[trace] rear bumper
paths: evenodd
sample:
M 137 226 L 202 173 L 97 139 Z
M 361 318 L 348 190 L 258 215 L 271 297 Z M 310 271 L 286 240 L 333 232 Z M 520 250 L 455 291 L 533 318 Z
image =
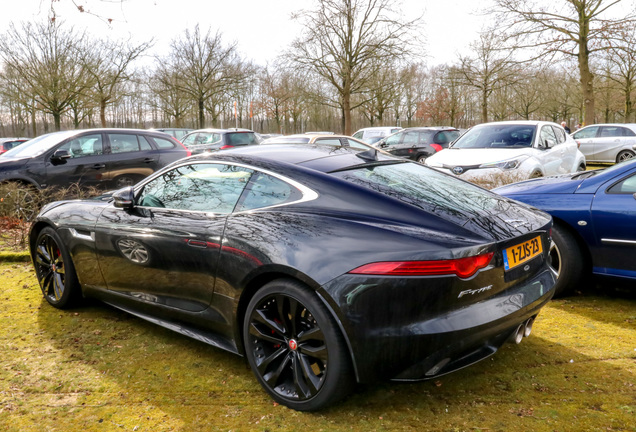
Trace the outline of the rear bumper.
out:
M 447 301 L 457 301 L 456 295 L 443 297 L 438 294 L 445 291 L 457 292 L 447 278 L 393 281 L 392 286 L 382 286 L 380 281 L 358 280 L 355 286 L 348 285 L 350 289 L 337 289 L 340 308 L 345 314 L 340 319 L 348 340 L 359 382 L 371 382 L 379 379 L 412 380 L 431 379 L 467 366 L 492 355 L 522 323 L 537 315 L 542 307 L 552 298 L 555 279 L 551 270 L 544 264 L 534 275 L 491 296 L 482 293 L 482 298 L 472 299 L 449 311 Z M 478 275 L 478 285 L 484 286 L 494 274 Z M 373 300 L 365 301 L 365 290 Z M 414 297 L 412 288 L 419 292 L 420 296 Z M 383 296 L 379 290 L 390 290 Z

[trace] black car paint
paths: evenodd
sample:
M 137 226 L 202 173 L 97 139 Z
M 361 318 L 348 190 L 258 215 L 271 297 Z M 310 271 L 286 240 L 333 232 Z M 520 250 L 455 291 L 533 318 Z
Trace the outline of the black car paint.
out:
M 109 188 L 115 187 L 117 177 L 127 175 L 136 180 L 141 180 L 164 166 L 188 155 L 188 151 L 177 141 L 164 133 L 131 129 L 96 129 L 83 131 L 62 140 L 38 156 L 29 158 L 17 158 L 11 157 L 11 152 L 0 160 L 0 181 L 16 181 L 31 185 L 39 189 L 43 189 L 52 186 L 60 186 L 64 187 L 76 183 L 87 186 L 95 186 Z M 56 160 L 53 156 L 57 149 L 69 141 L 87 135 L 97 135 L 101 135 L 103 146 L 103 154 L 60 160 Z M 146 137 L 153 150 L 146 150 L 112 154 L 111 145 L 108 134 L 132 134 Z M 170 141 L 174 144 L 174 149 L 160 149 L 154 142 L 154 137 Z
M 489 215 L 429 214 L 403 202 L 380 195 L 312 168 L 330 158 L 332 169 L 364 163 L 353 150 L 287 145 L 265 149 L 257 147 L 194 157 L 187 160 L 210 160 L 237 163 L 284 174 L 318 193 L 317 199 L 281 207 L 217 216 L 172 210 L 136 207 L 130 210 L 116 209 L 108 198 L 61 203 L 45 208 L 32 228 L 31 240 L 44 225 L 54 225 L 69 248 L 85 295 L 94 297 L 156 323 L 236 353 L 244 353 L 241 335 L 242 315 L 252 294 L 268 281 L 284 277 L 299 280 L 317 292 L 339 324 L 348 345 L 359 383 L 382 379 L 427 379 L 464 367 L 493 353 L 518 325 L 536 314 L 551 297 L 554 277 L 547 264 L 550 218 L 541 212 L 487 192 L 502 205 Z M 491 251 L 496 254 L 489 266 L 466 280 L 455 276 L 431 277 L 384 277 L 348 274 L 354 268 L 372 262 L 391 260 L 433 260 L 469 256 Z M 521 268 L 506 273 L 502 266 L 502 249 L 540 235 L 545 249 L 542 255 Z M 126 262 L 116 244 L 120 239 L 131 239 L 148 247 L 150 259 L 142 265 Z M 516 227 L 506 219 L 523 220 L 527 224 Z

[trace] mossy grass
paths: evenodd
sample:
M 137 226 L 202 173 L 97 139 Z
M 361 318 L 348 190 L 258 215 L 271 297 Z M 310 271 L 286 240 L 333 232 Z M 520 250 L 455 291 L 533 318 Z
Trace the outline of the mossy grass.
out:
M 381 383 L 359 387 L 355 394 L 326 412 L 300 413 L 275 404 L 258 385 L 243 359 L 161 328 L 94 301 L 71 311 L 55 310 L 43 300 L 30 263 L 0 263 L 0 398 L 0 431 L 214 431 L 218 430 L 249 431 L 399 431 L 420 430 L 443 431 L 633 431 L 636 417 L 636 307 L 633 298 L 610 297 L 594 291 L 551 302 L 538 317 L 532 335 L 519 345 L 506 344 L 492 357 L 473 366 L 432 381 L 409 384 Z

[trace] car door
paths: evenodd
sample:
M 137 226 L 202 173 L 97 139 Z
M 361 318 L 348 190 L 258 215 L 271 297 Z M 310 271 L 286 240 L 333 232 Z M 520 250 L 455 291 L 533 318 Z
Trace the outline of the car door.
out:
M 252 170 L 231 165 L 199 162 L 181 165 L 163 173 L 144 184 L 136 191 L 135 206 L 130 211 L 110 206 L 102 213 L 96 225 L 95 240 L 98 261 L 108 289 L 132 299 L 149 304 L 166 306 L 192 312 L 203 311 L 210 304 L 214 290 L 217 267 L 227 215 L 231 213 L 252 174 Z
M 46 186 L 53 186 L 67 187 L 72 184 L 79 184 L 85 186 L 99 186 L 102 182 L 103 177 L 106 172 L 106 156 L 104 153 L 104 144 L 103 134 L 99 133 L 87 133 L 67 140 L 57 147 L 46 156 L 45 168 L 46 172 Z M 57 150 L 66 150 L 71 157 L 58 160 L 52 156 Z
M 596 194 L 592 203 L 591 211 L 593 222 L 594 230 L 598 246 L 594 258 L 595 273 L 622 275 L 636 278 L 636 231 L 636 170 L 633 170 L 618 180 L 615 179 L 603 185 Z
M 594 156 L 594 147 L 597 139 L 596 137 L 599 130 L 599 126 L 589 126 L 575 132 L 572 136 L 579 145 L 579 149 L 585 156 L 587 162 L 592 162 L 597 161 Z
M 119 188 L 136 183 L 156 171 L 160 166 L 160 152 L 151 145 L 144 135 L 132 133 L 112 132 L 105 133 L 106 138 L 108 155 L 105 158 L 105 172 L 102 180 L 105 186 L 115 188 Z
M 567 135 L 564 129 L 558 126 L 551 126 L 554 132 L 557 140 L 556 148 L 560 153 L 561 163 L 559 169 L 559 174 L 571 172 L 576 163 L 578 146 L 576 145 L 575 141 L 567 139 Z
M 565 155 L 565 147 L 559 147 L 556 135 L 551 125 L 542 125 L 539 135 L 540 144 L 539 145 L 540 151 L 536 152 L 537 157 L 539 160 L 544 172 L 544 176 L 548 176 L 563 173 L 562 166 L 562 159 Z
M 627 128 L 619 126 L 600 126 L 599 136 L 594 143 L 594 159 L 598 161 L 611 162 L 615 162 L 619 153 L 625 148 L 629 151 L 633 151 L 632 145 L 636 143 L 636 134 L 631 130 Z

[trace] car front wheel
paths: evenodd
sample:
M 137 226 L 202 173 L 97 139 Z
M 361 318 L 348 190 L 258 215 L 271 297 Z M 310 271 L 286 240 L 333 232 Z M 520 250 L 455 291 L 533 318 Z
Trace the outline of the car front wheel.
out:
M 571 293 L 579 284 L 582 278 L 583 268 L 583 257 L 578 244 L 572 234 L 560 225 L 555 223 L 552 230 L 552 243 L 550 247 L 549 257 L 550 265 L 555 273 L 557 280 L 555 286 L 555 297 L 563 296 Z
M 336 323 L 318 297 L 311 289 L 293 280 L 276 280 L 266 285 L 255 294 L 249 304 L 245 315 L 243 333 L 246 355 L 253 372 L 260 383 L 275 401 L 295 410 L 312 411 L 323 408 L 341 399 L 351 391 L 353 384 L 351 363 L 345 343 Z
M 45 227 L 38 235 L 35 246 L 34 251 L 36 275 L 43 294 L 48 303 L 57 308 L 64 309 L 72 306 L 79 298 L 81 293 L 79 283 L 75 271 L 73 263 L 68 252 L 61 239 L 55 230 L 49 227 Z

